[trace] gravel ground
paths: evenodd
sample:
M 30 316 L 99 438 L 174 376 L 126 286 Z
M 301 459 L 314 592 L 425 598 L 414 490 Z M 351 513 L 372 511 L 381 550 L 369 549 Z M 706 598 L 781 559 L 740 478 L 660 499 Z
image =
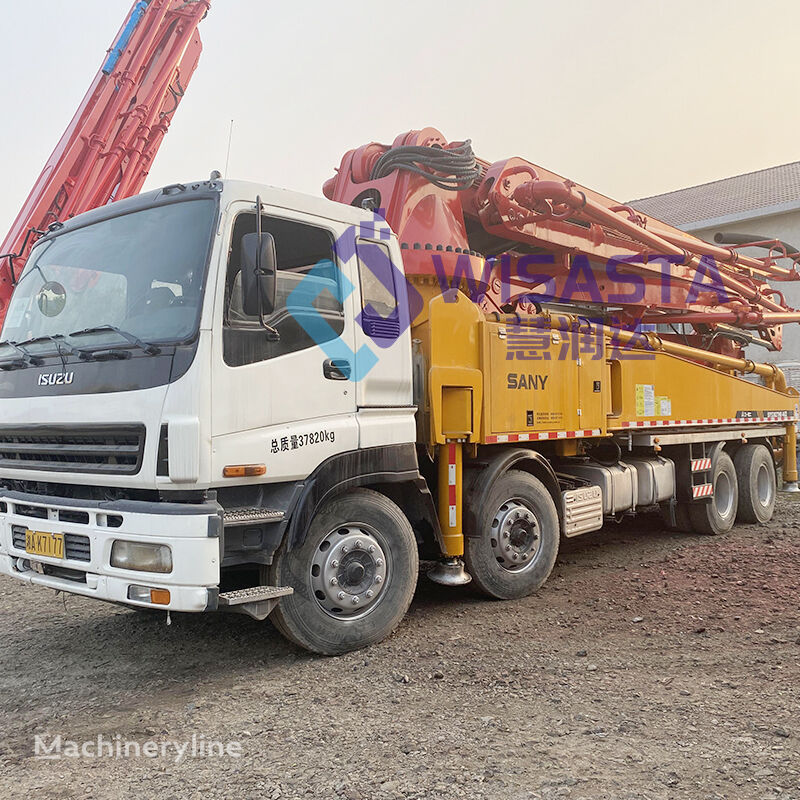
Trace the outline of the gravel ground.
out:
M 368 650 L 336 658 L 314 658 L 289 646 L 269 625 L 238 616 L 175 616 L 169 628 L 161 616 L 140 613 L 0 581 L 0 798 L 332 798 L 350 800 L 381 798 L 671 798 L 800 799 L 800 616 L 797 605 L 800 594 L 800 503 L 783 496 L 771 526 L 742 526 L 720 539 L 672 534 L 647 517 L 566 543 L 550 581 L 537 596 L 506 604 L 478 599 L 468 589 L 446 590 L 421 579 L 409 616 L 393 638 Z M 151 757 L 33 759 L 35 735 L 82 743 L 103 736 L 108 741 L 216 741 L 242 748 L 240 756 L 176 759 L 174 750 Z

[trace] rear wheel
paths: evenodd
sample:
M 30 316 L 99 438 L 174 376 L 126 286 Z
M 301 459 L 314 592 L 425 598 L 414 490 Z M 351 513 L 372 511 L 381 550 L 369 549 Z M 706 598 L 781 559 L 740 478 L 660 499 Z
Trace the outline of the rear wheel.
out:
M 330 500 L 312 520 L 304 544 L 290 552 L 281 547 L 270 570 L 271 584 L 292 587 L 295 593 L 282 599 L 270 618 L 281 633 L 297 645 L 316 653 L 331 655 L 352 651 L 378 642 L 390 634 L 402 620 L 412 600 L 418 575 L 417 543 L 411 525 L 398 507 L 386 497 L 372 490 L 358 489 Z
M 729 531 L 733 526 L 736 519 L 738 500 L 738 483 L 733 461 L 725 451 L 720 451 L 715 457 L 710 478 L 713 488 L 713 497 L 708 500 L 693 501 L 688 508 L 693 530 L 699 533 L 716 535 Z
M 487 503 L 474 514 L 479 526 L 475 536 L 465 537 L 465 564 L 475 584 L 484 594 L 497 599 L 513 599 L 531 594 L 542 586 L 552 570 L 558 552 L 560 533 L 558 515 L 551 495 L 539 481 L 527 473 L 511 469 L 497 479 L 489 494 Z
M 740 447 L 733 458 L 738 484 L 738 521 L 750 523 L 766 523 L 772 518 L 776 500 L 776 473 L 772 457 L 765 446 L 752 444 Z

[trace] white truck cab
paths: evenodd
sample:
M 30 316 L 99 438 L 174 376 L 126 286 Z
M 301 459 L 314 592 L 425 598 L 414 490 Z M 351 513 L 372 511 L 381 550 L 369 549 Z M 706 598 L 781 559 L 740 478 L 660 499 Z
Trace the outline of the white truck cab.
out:
M 18 283 L 5 320 L 0 355 L 0 573 L 49 588 L 129 605 L 195 612 L 230 606 L 263 618 L 289 589 L 267 585 L 269 568 L 281 543 L 303 544 L 303 528 L 332 488 L 344 481 L 354 488 L 376 482 L 424 485 L 416 460 L 410 333 L 403 319 L 405 290 L 398 244 L 385 222 L 367 211 L 266 186 L 218 180 L 168 187 L 109 205 L 54 226 L 37 244 Z M 273 246 L 270 309 L 254 313 L 243 292 L 244 240 L 257 232 L 256 199 L 261 203 L 261 233 Z M 374 552 L 386 550 L 375 541 L 373 554 L 349 565 L 351 579 L 382 574 Z M 358 617 L 363 607 L 334 611 L 336 596 L 322 589 L 328 614 Z

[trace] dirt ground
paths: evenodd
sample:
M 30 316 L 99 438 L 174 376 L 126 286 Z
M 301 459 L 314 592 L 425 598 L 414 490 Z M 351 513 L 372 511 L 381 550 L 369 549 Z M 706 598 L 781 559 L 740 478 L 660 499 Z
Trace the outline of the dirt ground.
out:
M 783 496 L 771 526 L 742 526 L 721 538 L 671 534 L 646 517 L 565 544 L 548 585 L 537 595 L 511 604 L 480 600 L 467 589 L 446 590 L 422 578 L 409 616 L 393 638 L 371 649 L 337 658 L 316 658 L 292 648 L 268 625 L 238 616 L 175 616 L 169 628 L 162 617 L 50 593 L 0 578 L 0 798 L 310 798 L 357 800 L 377 798 L 612 798 L 765 798 L 800 799 L 800 531 L 800 503 Z M 241 756 L 184 757 L 176 764 L 174 751 L 153 757 L 34 759 L 34 736 L 47 741 L 131 740 L 139 743 L 200 740 L 236 744 Z

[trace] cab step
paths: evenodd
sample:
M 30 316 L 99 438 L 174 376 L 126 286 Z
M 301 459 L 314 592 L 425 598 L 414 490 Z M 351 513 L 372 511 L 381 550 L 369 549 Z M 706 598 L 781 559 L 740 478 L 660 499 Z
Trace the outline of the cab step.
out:
M 267 586 L 257 586 L 219 594 L 219 609 L 246 614 L 258 620 L 264 620 L 274 609 L 281 597 L 293 594 L 293 588 L 289 587 Z
M 270 600 L 293 594 L 293 589 L 289 587 L 263 586 L 257 586 L 244 589 L 219 594 L 219 604 L 230 606 L 239 605 L 252 602 L 258 602 L 266 600 Z
M 278 522 L 284 519 L 284 511 L 261 508 L 255 508 L 237 508 L 225 510 L 223 516 L 224 525 L 229 526 L 237 526 L 253 524 Z

